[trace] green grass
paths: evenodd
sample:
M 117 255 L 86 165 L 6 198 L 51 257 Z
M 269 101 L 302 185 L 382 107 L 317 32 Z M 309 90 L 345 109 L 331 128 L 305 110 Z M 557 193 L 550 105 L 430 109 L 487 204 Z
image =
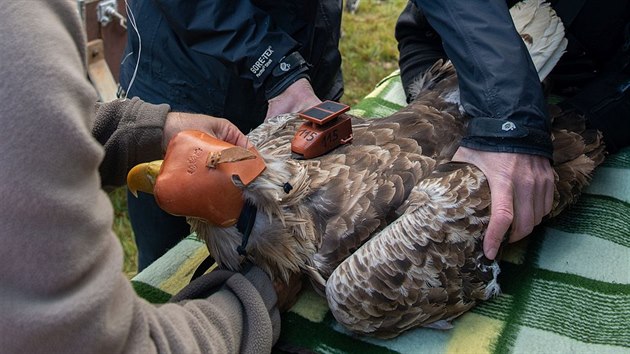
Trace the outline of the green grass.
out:
M 397 44 L 394 37 L 394 28 L 396 21 L 406 2 L 402 0 L 363 0 L 358 10 L 355 14 L 344 13 L 342 23 L 342 36 L 340 44 L 340 48 L 342 55 L 342 67 L 345 84 L 345 93 L 342 101 L 347 104 L 354 105 L 370 92 L 380 80 L 398 68 L 398 53 Z
M 128 216 L 126 197 L 126 187 L 120 187 L 109 193 L 109 197 L 112 202 L 114 210 L 114 219 L 113 230 L 117 235 L 122 245 L 124 253 L 124 265 L 123 270 L 128 278 L 132 278 L 137 272 L 137 249 L 133 237 L 133 233 Z
M 344 13 L 342 23 L 342 36 L 340 46 L 342 57 L 342 67 L 345 83 L 345 93 L 341 100 L 345 104 L 354 105 L 370 92 L 380 80 L 398 68 L 398 53 L 397 46 L 394 36 L 394 26 L 400 12 L 406 4 L 406 0 L 363 0 L 358 10 L 355 14 Z M 133 237 L 133 233 L 128 218 L 125 188 L 119 188 L 109 194 L 114 206 L 115 218 L 113 228 L 122 243 L 125 258 L 124 269 L 125 274 L 130 278 L 136 274 L 137 264 L 137 251 Z

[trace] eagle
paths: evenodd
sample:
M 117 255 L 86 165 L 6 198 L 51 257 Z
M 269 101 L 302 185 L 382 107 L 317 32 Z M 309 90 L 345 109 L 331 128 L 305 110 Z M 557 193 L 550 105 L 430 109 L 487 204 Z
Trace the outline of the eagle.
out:
M 303 122 L 296 114 L 281 115 L 270 119 L 247 135 L 255 149 L 246 149 L 221 142 L 207 151 L 194 141 L 213 139 L 200 132 L 182 132 L 170 143 L 164 160 L 135 166 L 129 173 L 128 186 L 133 191 L 155 192 L 157 203 L 170 213 L 187 216 L 191 229 L 206 245 L 219 267 L 238 271 L 247 261 L 258 265 L 273 279 L 287 283 L 296 276 L 308 279 L 316 291 L 326 298 L 331 311 L 338 322 L 353 332 L 384 338 L 394 337 L 411 328 L 421 327 L 448 328 L 451 321 L 477 304 L 499 293 L 499 263 L 484 257 L 482 242 L 490 215 L 490 190 L 484 174 L 474 165 L 450 161 L 465 133 L 468 119 L 459 102 L 457 75 L 451 61 L 439 61 L 418 81 L 416 98 L 406 107 L 386 117 L 369 119 L 351 116 L 353 140 L 324 155 L 310 159 L 294 159 L 290 143 Z M 576 201 L 597 165 L 603 161 L 605 152 L 600 131 L 587 129 L 582 115 L 550 106 L 554 152 L 555 194 L 551 218 Z M 519 30 L 529 47 L 538 45 L 537 37 L 549 41 L 549 28 L 554 26 L 554 36 L 563 26 L 545 2 L 523 2 L 521 6 L 545 11 L 546 21 L 555 20 L 543 28 L 545 35 L 528 33 L 526 24 Z M 167 167 L 169 163 L 182 168 L 187 177 L 199 172 L 205 185 L 194 189 L 191 183 L 170 173 Z M 545 54 L 561 52 L 566 42 L 561 34 L 553 47 L 544 49 Z M 177 141 L 193 141 L 183 154 L 170 153 L 178 149 Z M 216 219 L 206 216 L 204 208 L 225 214 L 230 216 Z M 185 209 L 169 209 L 169 203 L 178 198 Z M 549 61 L 543 60 L 536 68 L 549 68 Z M 158 195 L 160 185 L 172 194 Z M 213 189 L 208 184 L 222 186 Z

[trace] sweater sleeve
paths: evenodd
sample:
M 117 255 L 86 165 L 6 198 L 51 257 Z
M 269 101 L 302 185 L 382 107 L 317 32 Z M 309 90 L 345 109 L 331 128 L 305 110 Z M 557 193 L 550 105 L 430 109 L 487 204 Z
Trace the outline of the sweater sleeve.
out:
M 97 105 L 95 124 L 92 129 L 92 135 L 105 147 L 105 155 L 100 167 L 100 172 L 103 186 L 120 186 L 126 183 L 126 175 L 129 169 L 139 163 L 161 159 L 163 155 L 162 148 L 163 128 L 169 108 L 167 104 L 155 105 L 144 102 L 137 98 L 125 100 L 117 100 Z
M 1 170 L 0 203 L 0 346 L 5 353 L 180 353 L 237 352 L 256 338 L 254 352 L 269 352 L 278 324 L 277 315 L 260 322 L 262 330 L 254 332 L 245 329 L 249 314 L 272 315 L 275 294 L 261 291 L 251 280 L 241 276 L 206 298 L 157 307 L 139 298 L 122 272 L 122 248 L 112 230 L 113 214 L 109 199 L 102 189 L 98 169 L 104 155 L 103 147 L 92 135 L 96 94 L 86 77 L 84 33 L 73 2 L 65 0 L 48 0 L 34 5 L 27 1 L 10 1 L 0 6 L 1 23 L 0 74 L 2 78 L 0 117 L 3 127 L 0 131 Z M 255 281 L 272 286 L 268 278 L 260 277 Z
M 549 119 L 541 85 L 536 70 L 524 44 L 515 28 L 504 0 L 412 0 L 416 5 L 421 8 L 430 24 L 442 38 L 445 52 L 456 67 L 459 81 L 461 102 L 471 118 L 466 135 L 460 145 L 475 149 L 488 151 L 533 154 L 551 158 L 552 150 Z

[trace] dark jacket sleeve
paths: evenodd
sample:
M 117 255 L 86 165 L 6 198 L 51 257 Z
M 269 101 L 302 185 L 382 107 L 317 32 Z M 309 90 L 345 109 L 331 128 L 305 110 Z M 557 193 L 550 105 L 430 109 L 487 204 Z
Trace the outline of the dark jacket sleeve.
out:
M 254 6 L 250 0 L 201 0 L 197 1 L 179 0 L 155 0 L 167 19 L 172 29 L 185 44 L 193 50 L 208 55 L 235 66 L 240 77 L 253 80 L 256 90 L 261 87 L 275 65 L 284 57 L 298 49 L 299 44 L 288 34 L 275 25 L 270 16 L 265 12 Z
M 408 2 L 406 6 L 400 15 L 395 26 L 395 37 L 398 43 L 399 57 L 399 64 L 401 79 L 407 98 L 407 103 L 413 100 L 412 94 L 409 90 L 413 83 L 431 67 L 436 62 L 440 59 L 447 60 L 447 56 L 443 48 L 441 39 L 434 29 L 430 26 L 421 10 L 415 6 L 412 2 Z
M 542 90 L 536 70 L 524 44 L 514 27 L 505 0 L 413 0 L 416 5 L 422 9 L 428 21 L 442 39 L 445 51 L 457 69 L 460 87 L 461 103 L 471 118 L 467 133 L 460 145 L 471 148 L 488 151 L 533 154 L 551 158 L 552 150 L 549 119 Z
M 91 134 L 105 147 L 105 156 L 99 168 L 103 186 L 112 187 L 120 186 L 126 184 L 126 176 L 130 168 L 139 163 L 160 159 L 163 157 L 162 145 L 163 129 L 166 118 L 170 108 L 167 104 L 155 105 L 144 102 L 137 98 L 123 100 L 117 100 L 107 103 L 97 104 L 96 111 L 96 119 Z

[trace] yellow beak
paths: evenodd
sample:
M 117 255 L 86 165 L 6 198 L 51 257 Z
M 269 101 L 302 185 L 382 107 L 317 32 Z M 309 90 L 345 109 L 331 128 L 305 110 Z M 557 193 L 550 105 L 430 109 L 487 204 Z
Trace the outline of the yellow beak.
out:
M 139 191 L 151 194 L 153 194 L 155 183 L 162 164 L 163 160 L 158 160 L 140 164 L 133 167 L 129 172 L 127 176 L 127 185 L 131 193 L 136 197 L 138 197 L 137 192 Z

